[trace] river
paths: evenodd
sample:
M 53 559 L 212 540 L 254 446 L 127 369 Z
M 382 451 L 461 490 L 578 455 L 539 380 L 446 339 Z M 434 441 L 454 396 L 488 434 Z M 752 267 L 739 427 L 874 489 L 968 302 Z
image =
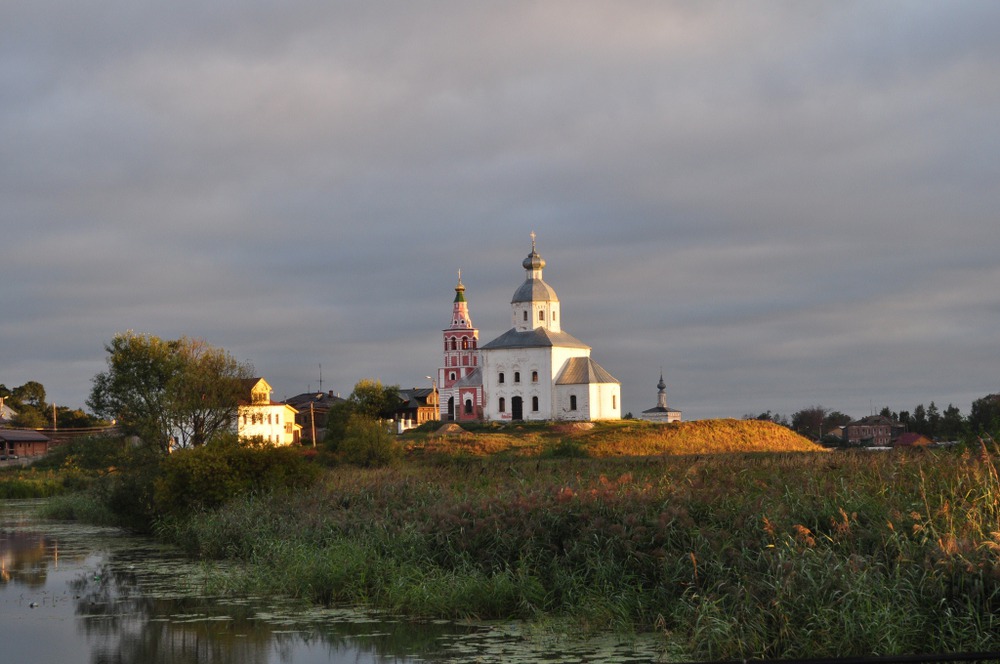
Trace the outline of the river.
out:
M 664 661 L 662 636 L 579 638 L 550 631 L 531 630 L 516 622 L 481 624 L 450 621 L 405 619 L 348 607 L 321 608 L 286 598 L 214 596 L 206 591 L 209 564 L 189 560 L 173 549 L 117 529 L 37 519 L 38 501 L 7 501 L 0 508 L 0 661 L 39 664 L 187 664 L 230 663 L 234 664 L 412 662 L 550 662 L 555 663 Z

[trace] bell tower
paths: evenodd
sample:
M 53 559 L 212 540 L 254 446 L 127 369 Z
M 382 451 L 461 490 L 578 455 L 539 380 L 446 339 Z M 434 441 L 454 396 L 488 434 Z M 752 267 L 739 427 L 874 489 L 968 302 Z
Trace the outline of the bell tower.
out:
M 443 329 L 444 357 L 444 364 L 438 371 L 438 386 L 440 397 L 440 406 L 441 420 L 465 419 L 459 417 L 460 411 L 464 413 L 465 405 L 458 392 L 454 387 L 456 383 L 476 370 L 479 364 L 479 352 L 478 348 L 479 332 L 472 324 L 461 276 L 459 269 L 450 327 Z

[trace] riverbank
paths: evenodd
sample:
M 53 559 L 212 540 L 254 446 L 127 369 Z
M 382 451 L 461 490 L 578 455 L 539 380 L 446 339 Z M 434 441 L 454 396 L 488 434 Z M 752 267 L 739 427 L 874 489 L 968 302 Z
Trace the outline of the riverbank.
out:
M 387 469 L 332 468 L 314 488 L 283 494 L 243 496 L 218 509 L 160 523 L 160 535 L 199 557 L 238 559 L 240 571 L 215 579 L 219 586 L 296 595 L 320 603 L 353 602 L 424 616 L 569 620 L 584 629 L 659 630 L 698 658 L 810 657 L 1000 649 L 1000 559 L 1000 486 L 992 456 L 928 451 L 914 454 L 766 454 L 587 459 L 466 458 L 415 460 Z

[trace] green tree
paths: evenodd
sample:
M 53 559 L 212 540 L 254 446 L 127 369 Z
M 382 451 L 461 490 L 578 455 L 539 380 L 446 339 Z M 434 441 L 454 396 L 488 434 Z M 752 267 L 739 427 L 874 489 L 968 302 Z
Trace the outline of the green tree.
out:
M 1000 394 L 991 394 L 973 401 L 968 419 L 969 431 L 973 434 L 985 434 L 995 435 L 1000 432 Z
M 793 414 L 792 419 L 792 429 L 801 435 L 814 440 L 821 439 L 824 420 L 830 411 L 822 406 L 816 405 L 801 410 Z
M 115 420 L 125 433 L 137 436 L 148 445 L 164 453 L 169 452 L 171 440 L 176 438 L 179 444 L 195 446 L 205 443 L 212 435 L 230 427 L 235 420 L 239 391 L 234 385 L 252 374 L 251 368 L 232 359 L 226 352 L 192 339 L 164 340 L 152 335 L 129 332 L 116 335 L 106 347 L 108 370 L 95 376 L 88 404 L 97 416 Z
M 965 421 L 959 409 L 950 403 L 942 415 L 938 434 L 942 439 L 949 440 L 957 440 L 963 435 L 965 427 Z
M 910 424 L 910 431 L 924 435 L 928 435 L 929 431 L 927 416 L 927 411 L 923 404 L 919 404 L 914 410 Z
M 348 400 L 354 403 L 354 412 L 370 419 L 387 419 L 392 417 L 394 411 L 398 406 L 400 402 L 398 385 L 383 386 L 379 380 L 362 379 L 355 386 Z
M 179 447 L 195 447 L 203 445 L 214 436 L 231 429 L 237 417 L 239 401 L 243 395 L 244 382 L 253 377 L 253 368 L 248 364 L 239 362 L 223 349 L 213 347 L 201 340 L 182 339 L 177 351 L 181 357 L 180 370 L 168 383 L 167 405 L 171 413 Z

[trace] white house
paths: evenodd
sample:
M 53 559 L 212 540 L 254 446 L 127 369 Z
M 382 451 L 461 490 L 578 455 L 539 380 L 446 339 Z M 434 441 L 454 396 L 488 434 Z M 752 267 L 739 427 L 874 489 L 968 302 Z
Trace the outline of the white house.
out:
M 515 292 L 511 302 L 513 328 L 479 348 L 479 378 L 482 382 L 483 418 L 487 420 L 582 420 L 621 419 L 620 383 L 590 357 L 590 347 L 561 329 L 560 302 L 554 290 L 543 280 L 542 271 L 546 264 L 536 250 L 534 233 L 532 233 L 532 251 L 522 264 L 526 272 L 526 280 Z
M 237 434 L 240 439 L 258 438 L 276 445 L 287 445 L 299 442 L 302 427 L 294 421 L 298 410 L 286 403 L 272 402 L 271 395 L 273 388 L 262 378 L 258 377 L 245 381 L 247 400 L 240 403 L 237 418 Z

